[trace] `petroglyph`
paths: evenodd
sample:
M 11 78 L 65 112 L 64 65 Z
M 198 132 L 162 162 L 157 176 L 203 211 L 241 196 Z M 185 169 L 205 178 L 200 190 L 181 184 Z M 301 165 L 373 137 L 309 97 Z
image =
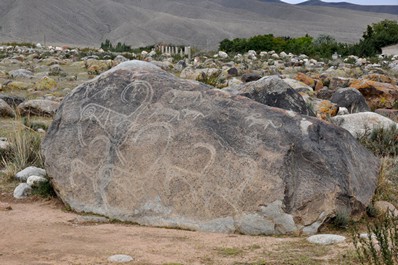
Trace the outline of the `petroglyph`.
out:
M 275 129 L 281 128 L 282 126 L 282 124 L 278 125 L 280 126 L 275 125 L 272 121 L 263 117 L 259 114 L 253 114 L 249 116 L 244 119 L 249 123 L 249 128 L 253 126 L 262 126 L 265 131 L 270 125 Z

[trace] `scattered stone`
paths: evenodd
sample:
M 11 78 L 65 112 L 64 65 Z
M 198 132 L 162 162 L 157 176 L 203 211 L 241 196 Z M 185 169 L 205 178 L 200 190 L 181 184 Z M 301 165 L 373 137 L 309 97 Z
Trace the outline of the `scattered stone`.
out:
M 5 86 L 7 89 L 14 90 L 26 90 L 30 87 L 32 86 L 28 83 L 23 82 L 19 81 L 10 81 L 12 82 L 8 82 Z
M 223 59 L 224 59 L 228 58 L 228 54 L 226 52 L 220 51 L 218 53 L 218 57 L 222 58 Z
M 14 198 L 18 199 L 22 199 L 28 197 L 31 193 L 32 189 L 31 186 L 25 183 L 20 183 L 15 189 L 13 194 Z
M 20 104 L 17 108 L 22 115 L 27 115 L 46 116 L 53 116 L 56 112 L 60 104 L 59 102 L 49 100 L 41 99 L 38 99 L 34 100 L 29 100 L 24 102 Z
M 312 88 L 315 88 L 315 80 L 312 78 L 308 76 L 303 73 L 298 73 L 295 78 L 296 78 L 296 80 L 300 81 L 309 86 Z
M 379 114 L 392 120 L 398 123 L 398 109 L 377 109 L 376 111 L 375 109 L 375 113 Z
M 307 241 L 314 244 L 327 245 L 342 243 L 347 239 L 343 236 L 330 234 L 320 234 L 318 235 L 314 235 L 307 238 Z
M 247 83 L 259 80 L 260 78 L 261 80 L 261 76 L 257 74 L 253 73 L 249 74 L 246 74 L 242 75 L 241 80 L 243 81 L 241 82 Z
M 19 70 L 14 70 L 9 72 L 9 75 L 13 78 L 31 78 L 33 77 L 33 73 L 31 71 L 24 69 L 17 69 Z
M 284 109 L 293 111 L 304 115 L 315 116 L 311 109 L 310 110 L 301 95 L 293 89 L 278 76 L 271 76 L 269 77 L 264 77 L 256 81 L 251 82 L 243 85 L 240 89 L 240 95 L 245 96 L 268 106 L 276 107 Z
M 0 117 L 15 117 L 15 112 L 4 100 L 0 99 Z
M 36 176 L 32 175 L 34 176 L 29 176 L 26 183 L 32 187 L 37 187 L 40 183 L 44 183 L 49 181 L 44 177 L 40 176 Z
M 51 65 L 49 71 L 49 75 L 53 76 L 57 76 L 61 74 L 63 71 L 60 65 L 58 64 L 53 64 L 55 65 Z
M 0 99 L 4 100 L 7 104 L 14 108 L 15 108 L 20 104 L 26 100 L 23 97 L 0 94 Z
M 384 214 L 387 212 L 391 213 L 395 216 L 398 217 L 398 211 L 394 205 L 386 201 L 378 201 L 374 203 L 375 210 L 376 209 L 380 214 Z
M 109 257 L 108 260 L 109 262 L 118 263 L 126 263 L 130 262 L 134 260 L 132 256 L 119 254 L 118 255 L 114 255 Z
M 351 214 L 363 214 L 375 191 L 380 161 L 345 130 L 315 118 L 279 108 L 270 107 L 245 97 L 230 94 L 195 81 L 180 79 L 149 63 L 138 61 L 130 61 L 121 64 L 91 81 L 81 85 L 65 98 L 42 144 L 42 152 L 45 158 L 47 172 L 61 199 L 77 211 L 92 212 L 111 218 L 152 226 L 172 227 L 212 232 L 268 234 L 299 233 L 305 228 L 334 215 L 338 207 L 347 207 Z
M 15 177 L 20 181 L 22 182 L 26 182 L 29 177 L 32 176 L 36 176 L 45 177 L 46 175 L 46 171 L 43 169 L 32 166 L 30 166 L 21 171 L 17 173 Z
M 330 100 L 335 103 L 340 107 L 346 107 L 350 114 L 351 113 L 363 112 L 367 112 L 371 111 L 364 97 L 357 89 L 351 88 L 340 88 L 333 94 Z
M 11 204 L 0 202 L 0 211 L 8 211 L 12 210 L 12 207 L 9 205 Z
M 300 81 L 294 79 L 288 78 L 286 78 L 282 80 L 298 92 L 313 92 L 313 88 Z
M 343 128 L 347 130 L 355 137 L 361 136 L 370 131 L 377 128 L 381 128 L 388 129 L 393 126 L 397 126 L 397 123 L 383 116 L 376 113 L 370 112 L 362 112 L 358 113 L 344 115 L 340 115 L 336 116 L 331 119 L 334 124 Z
M 10 148 L 10 143 L 9 143 L 7 138 L 1 137 L 0 138 L 0 150 L 6 150 Z

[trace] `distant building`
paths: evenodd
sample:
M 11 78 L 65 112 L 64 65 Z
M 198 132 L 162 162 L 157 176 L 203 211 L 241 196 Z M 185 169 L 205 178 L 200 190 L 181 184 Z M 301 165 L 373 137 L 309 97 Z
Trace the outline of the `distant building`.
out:
M 398 55 L 398 44 L 393 45 L 387 46 L 382 48 L 382 55 L 390 56 L 397 55 Z

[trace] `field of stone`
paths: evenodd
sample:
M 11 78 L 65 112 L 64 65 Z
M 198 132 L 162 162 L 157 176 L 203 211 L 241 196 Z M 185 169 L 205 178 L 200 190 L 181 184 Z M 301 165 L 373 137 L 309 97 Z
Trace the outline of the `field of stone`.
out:
M 121 54 L 108 53 L 101 50 L 46 47 L 0 46 L 0 235 L 0 263 L 13 264 L 111 264 L 110 255 L 121 254 L 132 256 L 131 264 L 359 264 L 350 231 L 357 226 L 361 233 L 366 233 L 366 224 L 377 222 L 379 216 L 398 205 L 398 57 L 358 58 L 354 56 L 329 60 L 315 60 L 306 56 L 267 51 L 242 54 L 228 54 L 222 52 L 194 53 L 192 59 L 151 51 Z M 341 235 L 345 238 L 332 238 L 326 245 L 308 242 L 308 236 L 316 233 Z M 156 200 L 145 200 L 154 195 Z

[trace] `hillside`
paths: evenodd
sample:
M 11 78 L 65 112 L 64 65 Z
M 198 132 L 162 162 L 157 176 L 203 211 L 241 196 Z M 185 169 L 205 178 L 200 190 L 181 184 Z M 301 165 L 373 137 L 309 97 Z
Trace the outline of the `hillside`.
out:
M 346 2 L 331 3 L 323 2 L 319 0 L 311 0 L 304 2 L 297 5 L 304 6 L 321 6 L 328 7 L 341 8 L 359 11 L 361 11 L 379 13 L 384 13 L 389 14 L 398 15 L 398 3 L 397 1 L 397 5 L 393 6 L 389 5 L 358 5 Z
M 325 33 L 335 36 L 338 40 L 348 42 L 358 41 L 367 25 L 387 18 L 396 20 L 396 16 L 377 13 L 369 13 L 326 7 L 289 5 L 276 0 L 215 0 L 205 1 L 183 0 L 144 0 L 80 0 L 72 1 L 50 0 L 1 0 L 0 5 L 0 41 L 22 41 L 43 42 L 44 37 L 48 43 L 98 46 L 100 42 L 108 38 L 114 42 L 121 41 L 136 46 L 150 45 L 160 41 L 181 44 L 190 44 L 203 48 L 216 48 L 219 41 L 225 38 L 246 37 L 258 34 L 272 33 L 284 36 L 300 36 L 307 33 L 314 36 Z

